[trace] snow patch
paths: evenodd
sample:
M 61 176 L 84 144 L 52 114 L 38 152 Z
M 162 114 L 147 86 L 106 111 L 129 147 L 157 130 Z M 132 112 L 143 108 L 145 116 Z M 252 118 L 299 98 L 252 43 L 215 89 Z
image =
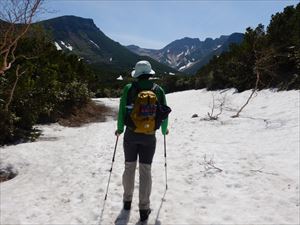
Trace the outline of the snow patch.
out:
M 99 45 L 96 44 L 96 43 L 91 40 L 89 40 L 90 42 L 98 48 L 100 48 Z
M 59 51 L 62 50 L 62 49 L 58 43 L 56 42 L 54 42 L 55 45 L 57 50 Z
M 182 52 L 176 56 L 177 58 L 177 59 L 185 53 L 183 52 Z
M 194 64 L 194 62 L 187 61 L 189 62 L 185 65 L 179 68 L 178 70 L 181 71 L 188 68 Z
M 240 118 L 231 118 L 251 94 L 251 90 L 235 94 L 233 89 L 218 91 L 208 91 L 203 89 L 173 93 L 166 96 L 168 104 L 172 109 L 169 119 L 170 134 L 167 135 L 168 189 L 165 196 L 164 156 L 164 139 L 160 131 L 156 131 L 157 145 L 152 166 L 152 176 L 153 182 L 151 198 L 151 209 L 148 224 L 299 224 L 299 118 L 299 91 L 287 91 L 275 92 L 271 90 L 259 91 L 242 112 Z M 113 224 L 122 212 L 122 174 L 124 169 L 123 138 L 119 138 L 107 199 L 103 205 L 113 150 L 116 139 L 114 133 L 118 122 L 112 120 L 107 122 L 91 123 L 78 128 L 64 127 L 57 124 L 37 126 L 44 134 L 36 142 L 0 147 L 1 162 L 13 165 L 19 172 L 18 176 L 9 181 L 1 183 L 1 196 L 0 200 L 1 210 L 0 224 Z M 222 113 L 217 121 L 208 121 L 200 120 L 212 110 L 213 95 L 215 100 L 215 112 L 219 113 L 218 100 L 227 97 Z M 118 110 L 119 98 L 102 98 L 95 101 Z M 139 219 L 138 210 L 133 210 L 125 223 L 136 224 Z M 138 209 L 138 185 L 135 186 L 132 208 Z M 198 118 L 192 118 L 193 114 L 198 114 Z M 138 184 L 138 171 L 135 179 Z
M 212 50 L 216 50 L 221 47 L 222 47 L 222 45 L 218 45 L 217 47 Z
M 189 61 L 187 65 L 186 66 L 187 68 L 193 65 L 194 63 Z
M 177 70 L 181 71 L 185 69 L 186 67 L 186 65 L 185 65 L 181 67 Z
M 186 56 L 190 54 L 190 49 L 188 48 L 185 53 L 185 57 Z
M 60 41 L 62 45 L 66 46 L 65 47 L 71 51 L 73 50 L 73 47 L 69 44 L 62 41 Z

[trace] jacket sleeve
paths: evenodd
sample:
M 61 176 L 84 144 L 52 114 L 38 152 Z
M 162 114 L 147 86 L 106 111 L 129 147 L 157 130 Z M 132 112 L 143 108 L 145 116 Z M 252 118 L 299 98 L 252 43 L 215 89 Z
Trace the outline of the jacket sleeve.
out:
M 126 109 L 127 95 L 129 89 L 131 85 L 129 84 L 124 87 L 122 95 L 120 99 L 118 115 L 117 128 L 118 133 L 120 134 L 124 132 L 124 126 L 126 113 Z
M 164 120 L 161 125 L 161 131 L 163 135 L 167 135 L 166 134 L 168 127 L 168 118 Z M 167 103 L 165 93 L 163 89 L 161 89 L 162 91 L 162 96 L 163 104 L 167 105 Z

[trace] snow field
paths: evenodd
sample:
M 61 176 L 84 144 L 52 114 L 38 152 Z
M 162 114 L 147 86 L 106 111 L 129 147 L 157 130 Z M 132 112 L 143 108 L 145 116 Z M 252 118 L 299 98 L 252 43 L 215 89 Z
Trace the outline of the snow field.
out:
M 153 165 L 153 185 L 151 199 L 152 212 L 147 224 L 299 224 L 299 91 L 277 92 L 270 90 L 260 91 L 241 114 L 240 118 L 230 118 L 250 95 L 250 91 L 237 94 L 232 90 L 217 92 L 211 92 L 204 90 L 196 90 L 175 93 L 167 95 L 167 100 L 172 109 L 169 121 L 170 133 L 167 137 L 167 155 L 168 185 L 169 189 L 165 193 L 165 178 L 163 137 L 159 131 L 157 135 L 157 147 Z M 40 126 L 44 133 L 37 142 L 4 147 L 0 148 L 2 164 L 11 164 L 20 172 L 16 178 L 0 184 L 1 208 L 0 224 L 100 224 L 121 224 L 125 222 L 129 224 L 135 224 L 139 221 L 138 206 L 138 170 L 136 174 L 136 184 L 132 208 L 127 218 L 118 219 L 122 214 L 122 176 L 124 164 L 122 135 L 118 144 L 107 201 L 103 210 L 104 198 L 115 141 L 114 132 L 117 122 L 110 119 L 106 122 L 89 124 L 79 128 L 68 128 L 57 125 Z M 208 121 L 202 120 L 211 109 L 213 94 L 216 101 L 226 94 L 225 108 L 217 121 Z M 112 107 L 118 107 L 118 99 L 96 99 Z M 214 166 L 222 170 L 204 168 L 210 160 Z M 196 112 L 200 117 L 191 118 Z M 219 113 L 217 107 L 214 112 Z

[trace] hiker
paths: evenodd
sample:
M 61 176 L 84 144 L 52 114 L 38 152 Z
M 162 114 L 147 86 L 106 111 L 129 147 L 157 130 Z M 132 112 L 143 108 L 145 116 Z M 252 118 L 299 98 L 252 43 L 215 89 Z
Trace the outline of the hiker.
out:
M 132 83 L 126 85 L 121 96 L 118 115 L 117 131 L 114 133 L 118 136 L 123 133 L 125 124 L 126 128 L 124 138 L 124 142 L 125 168 L 122 181 L 124 190 L 123 199 L 123 210 L 130 210 L 133 196 L 135 176 L 137 161 L 137 157 L 139 160 L 139 209 L 141 222 L 147 220 L 150 213 L 150 197 L 152 184 L 151 167 L 153 157 L 155 152 L 156 144 L 155 130 L 158 129 L 161 123 L 161 130 L 163 135 L 167 135 L 168 131 L 167 127 L 168 123 L 167 115 L 170 111 L 169 110 L 161 121 L 157 118 L 159 113 L 155 111 L 157 107 L 155 101 L 162 105 L 166 106 L 166 100 L 164 91 L 161 87 L 149 80 L 156 72 L 151 69 L 151 64 L 147 61 L 140 61 L 136 63 L 135 68 L 131 73 L 132 77 L 137 79 Z M 144 97 L 144 104 L 142 103 Z

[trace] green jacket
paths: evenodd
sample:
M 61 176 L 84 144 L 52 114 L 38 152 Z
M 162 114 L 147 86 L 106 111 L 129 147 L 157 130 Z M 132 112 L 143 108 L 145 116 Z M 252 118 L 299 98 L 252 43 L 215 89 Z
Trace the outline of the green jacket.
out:
M 120 99 L 119 110 L 118 115 L 117 130 L 119 134 L 123 133 L 124 129 L 124 125 L 126 113 L 126 109 L 127 97 L 128 91 L 132 85 L 133 84 L 128 84 L 124 87 L 122 95 Z M 151 89 L 153 86 L 153 82 L 150 80 L 138 80 L 138 84 L 140 88 L 147 90 L 151 90 Z M 158 90 L 156 94 L 158 99 L 162 99 L 164 105 L 165 104 L 166 106 L 166 99 L 164 90 L 159 86 Z M 163 121 L 161 127 L 162 134 L 165 135 L 167 131 L 168 123 L 168 119 L 167 119 Z

